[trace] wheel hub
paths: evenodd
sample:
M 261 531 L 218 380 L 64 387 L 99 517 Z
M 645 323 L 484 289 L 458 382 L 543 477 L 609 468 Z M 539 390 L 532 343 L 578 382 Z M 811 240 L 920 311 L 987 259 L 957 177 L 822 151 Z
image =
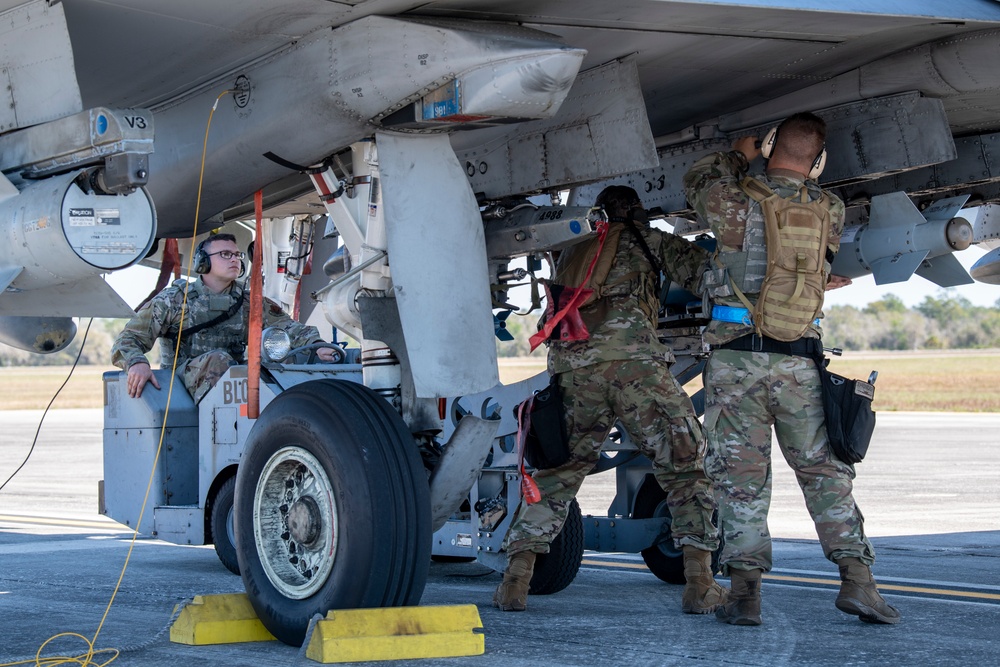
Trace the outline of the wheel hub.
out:
M 319 506 L 312 497 L 302 497 L 289 508 L 286 519 L 291 540 L 305 546 L 313 545 L 319 536 L 322 523 Z
M 299 447 L 291 446 L 278 450 L 265 465 L 255 491 L 254 506 L 254 530 L 258 554 L 265 573 L 273 586 L 288 598 L 303 599 L 313 594 L 324 584 L 333 568 L 336 553 L 338 529 L 337 508 L 332 484 L 320 462 L 309 452 Z

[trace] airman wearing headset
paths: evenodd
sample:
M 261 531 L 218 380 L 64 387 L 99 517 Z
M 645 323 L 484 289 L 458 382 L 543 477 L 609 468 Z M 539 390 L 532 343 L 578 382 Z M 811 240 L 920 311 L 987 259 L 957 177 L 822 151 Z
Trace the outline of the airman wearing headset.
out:
M 712 154 L 697 162 L 683 178 L 688 201 L 711 228 L 719 246 L 703 285 L 712 302 L 712 317 L 703 337 L 713 348 L 704 372 L 705 392 L 704 428 L 708 439 L 707 469 L 716 484 L 724 546 L 719 563 L 732 582 L 732 598 L 715 613 L 720 622 L 739 625 L 761 625 L 761 576 L 772 569 L 772 553 L 767 517 L 770 502 L 772 427 L 785 460 L 794 470 L 826 557 L 838 566 L 842 583 L 835 607 L 868 623 L 896 624 L 901 615 L 880 596 L 870 570 L 876 554 L 864 531 L 863 517 L 852 495 L 853 466 L 836 458 L 828 444 L 815 354 L 822 356 L 818 322 L 809 325 L 798 339 L 778 341 L 758 333 L 738 295 L 755 304 L 768 269 L 767 238 L 761 204 L 741 185 L 752 161 L 761 153 L 767 161 L 765 173 L 756 179 L 783 199 L 806 195 L 824 214 L 817 213 L 817 224 L 830 220 L 824 273 L 829 276 L 826 290 L 851 281 L 829 275 L 829 265 L 839 246 L 844 220 L 844 203 L 816 182 L 826 163 L 826 123 L 812 113 L 797 113 L 766 134 L 759 152 L 751 135 L 737 140 L 732 151 Z
M 178 280 L 163 290 L 141 308 L 118 336 L 112 349 L 112 363 L 127 371 L 127 387 L 130 397 L 139 397 L 147 383 L 161 389 L 145 356 L 156 340 L 160 340 L 161 368 L 172 368 L 177 350 L 177 368 L 181 371 L 185 386 L 197 402 L 208 392 L 231 365 L 245 363 L 245 350 L 249 326 L 250 300 L 238 278 L 245 273 L 244 255 L 232 234 L 216 234 L 202 241 L 196 248 L 193 268 L 200 278 L 189 285 L 186 279 Z M 318 342 L 321 338 L 317 329 L 294 321 L 272 300 L 263 298 L 264 327 L 276 326 L 289 332 L 293 347 Z M 316 354 L 322 361 L 334 361 L 335 350 L 322 347 Z M 180 330 L 182 305 L 184 311 L 183 330 Z M 187 301 L 184 305 L 184 292 L 187 285 Z

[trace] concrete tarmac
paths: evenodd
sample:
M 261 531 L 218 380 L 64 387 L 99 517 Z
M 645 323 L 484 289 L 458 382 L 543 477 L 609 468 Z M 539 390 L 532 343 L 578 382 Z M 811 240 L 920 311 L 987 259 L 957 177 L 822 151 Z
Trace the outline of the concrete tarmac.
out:
M 866 529 L 879 557 L 874 570 L 884 595 L 904 616 L 898 626 L 868 626 L 832 606 L 839 584 L 835 566 L 823 558 L 794 479 L 780 457 L 775 462 L 775 491 L 770 520 L 775 566 L 763 585 L 763 627 L 737 627 L 720 624 L 712 617 L 680 614 L 681 587 L 664 584 L 647 571 L 639 555 L 588 552 L 574 584 L 556 595 L 531 597 L 526 613 L 501 613 L 489 604 L 500 575 L 478 564 L 433 564 L 422 604 L 478 604 L 487 651 L 483 656 L 407 661 L 414 666 L 623 665 L 985 665 L 998 663 L 1000 608 L 1000 414 L 881 413 L 869 457 L 857 467 L 856 498 L 866 517 Z M 181 547 L 150 539 L 137 539 L 129 557 L 131 533 L 97 513 L 97 482 L 102 477 L 101 410 L 57 410 L 48 414 L 28 462 L 0 492 L 0 664 L 23 660 L 32 665 L 43 643 L 59 633 L 76 633 L 94 641 L 95 648 L 119 650 L 116 666 L 231 665 L 314 665 L 298 649 L 275 642 L 193 647 L 169 642 L 168 627 L 175 606 L 201 594 L 242 592 L 242 581 L 221 566 L 212 547 Z M 28 454 L 42 411 L 0 411 L 0 484 Z M 611 473 L 588 478 L 580 497 L 583 513 L 604 514 L 614 493 Z M 88 648 L 81 637 L 59 637 L 40 650 L 42 656 L 83 654 Z M 113 654 L 99 652 L 89 664 L 104 664 Z M 127 557 L 129 566 L 114 592 Z

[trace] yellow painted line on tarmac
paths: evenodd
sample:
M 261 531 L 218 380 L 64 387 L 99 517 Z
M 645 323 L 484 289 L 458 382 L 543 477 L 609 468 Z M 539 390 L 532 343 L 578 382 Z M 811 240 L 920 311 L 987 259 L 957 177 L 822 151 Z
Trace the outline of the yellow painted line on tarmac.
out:
M 42 517 L 0 514 L 0 522 L 33 525 L 39 525 L 80 528 L 95 528 L 120 532 L 130 533 L 134 531 L 116 522 L 79 519 Z
M 878 584 L 879 590 L 965 598 L 976 600 L 993 600 L 1000 601 L 1000 593 L 994 593 L 982 591 L 974 591 L 883 583 L 881 580 Z M 769 573 L 764 575 L 765 580 L 823 585 L 839 587 L 840 579 L 835 579 L 773 574 Z M 595 560 L 583 559 L 582 564 L 591 566 L 643 570 L 648 570 L 645 564 L 603 560 Z
M 589 565 L 601 567 L 610 567 L 630 569 L 644 570 L 648 571 L 648 567 L 644 564 L 614 561 L 592 560 L 585 559 L 580 563 L 583 565 Z
M 969 591 L 941 588 L 895 584 L 878 582 L 878 590 L 937 595 L 989 600 L 1000 600 L 1000 593 L 992 593 L 976 591 Z M 786 581 L 800 583 L 811 583 L 835 586 L 839 587 L 841 580 L 802 577 L 783 575 L 765 574 L 764 579 L 780 581 Z

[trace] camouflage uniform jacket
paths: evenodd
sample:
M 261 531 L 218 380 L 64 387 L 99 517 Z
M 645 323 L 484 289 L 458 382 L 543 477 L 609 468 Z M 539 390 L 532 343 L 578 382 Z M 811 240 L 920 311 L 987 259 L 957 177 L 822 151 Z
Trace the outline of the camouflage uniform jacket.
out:
M 749 169 L 745 156 L 737 151 L 712 153 L 695 163 L 683 178 L 687 198 L 699 216 L 709 224 L 717 242 L 717 251 L 721 254 L 754 251 L 745 245 L 744 240 L 758 238 L 763 243 L 763 214 L 759 205 L 738 185 Z M 792 197 L 805 184 L 812 201 L 818 200 L 821 190 L 816 182 L 793 177 L 791 172 L 783 171 L 755 176 L 783 198 Z M 719 345 L 754 332 L 751 324 L 725 322 L 714 319 L 705 327 L 704 340 L 711 345 Z M 839 250 L 840 238 L 844 224 L 844 204 L 839 198 L 827 191 L 830 203 L 831 224 L 828 247 L 834 254 Z M 712 299 L 712 304 L 743 308 L 742 302 L 734 295 Z M 803 338 L 820 338 L 821 330 L 814 324 L 804 333 Z M 766 248 L 756 248 L 758 260 L 765 262 L 758 275 L 762 279 L 766 261 Z M 756 304 L 757 292 L 749 292 L 745 295 L 751 303 Z M 761 231 L 757 237 L 748 233 L 754 224 Z M 713 258 L 713 268 L 718 268 Z
M 135 363 L 146 362 L 145 353 L 151 350 L 156 339 L 160 338 L 161 368 L 173 368 L 176 338 L 180 322 L 186 280 L 181 279 L 164 289 L 140 309 L 118 336 L 112 348 L 112 364 L 126 370 Z M 212 350 L 223 350 L 239 363 L 245 363 L 244 351 L 246 347 L 251 301 L 247 289 L 240 311 L 227 320 L 188 336 L 182 336 L 177 362 L 178 368 L 192 359 Z M 200 278 L 189 285 L 183 327 L 188 329 L 201 323 L 209 321 L 230 310 L 244 293 L 244 287 L 235 281 L 226 291 L 217 294 L 210 291 Z M 292 339 L 292 346 L 298 346 L 321 340 L 317 329 L 294 321 L 272 300 L 263 298 L 263 327 L 276 326 L 287 331 Z
M 604 285 L 613 286 L 607 295 L 579 310 L 589 333 L 588 340 L 567 342 L 552 339 L 548 355 L 548 370 L 553 375 L 599 363 L 619 360 L 656 358 L 673 361 L 673 353 L 657 338 L 656 321 L 659 300 L 655 290 L 655 271 L 633 234 L 626 229 L 621 234 L 613 264 Z M 709 256 L 707 251 L 679 236 L 636 223 L 652 254 L 659 260 L 667 277 L 689 289 L 699 277 Z

